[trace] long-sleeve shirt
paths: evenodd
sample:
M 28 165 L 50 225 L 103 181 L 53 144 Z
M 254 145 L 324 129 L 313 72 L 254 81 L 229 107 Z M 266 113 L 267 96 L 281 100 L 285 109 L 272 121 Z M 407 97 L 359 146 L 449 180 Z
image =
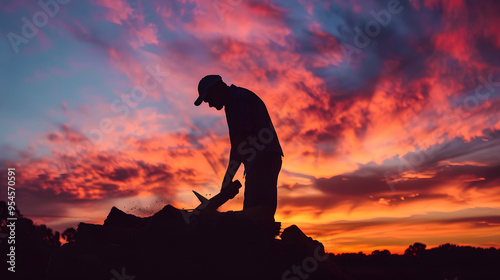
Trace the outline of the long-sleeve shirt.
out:
M 254 93 L 244 88 L 231 85 L 229 92 L 228 99 L 225 105 L 225 110 L 231 144 L 231 155 L 236 156 L 244 164 L 247 169 L 254 159 L 263 153 L 277 153 L 283 156 L 283 152 L 273 125 L 266 107 L 263 101 Z

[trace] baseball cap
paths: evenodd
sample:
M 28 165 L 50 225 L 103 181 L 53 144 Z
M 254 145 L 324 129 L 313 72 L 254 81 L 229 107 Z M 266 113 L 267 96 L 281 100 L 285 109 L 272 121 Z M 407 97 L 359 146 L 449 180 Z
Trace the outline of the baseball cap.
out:
M 194 103 L 195 106 L 199 106 L 202 103 L 206 96 L 210 87 L 211 87 L 219 81 L 223 81 L 222 80 L 221 76 L 217 75 L 207 75 L 201 79 L 198 86 L 198 90 L 199 96 Z

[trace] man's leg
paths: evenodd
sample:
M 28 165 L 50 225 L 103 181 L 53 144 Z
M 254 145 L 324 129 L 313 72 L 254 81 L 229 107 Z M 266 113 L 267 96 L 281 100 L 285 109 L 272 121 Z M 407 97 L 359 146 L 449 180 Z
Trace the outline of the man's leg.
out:
M 277 207 L 277 181 L 279 173 L 281 169 L 282 162 L 281 155 L 277 153 L 266 153 L 259 156 L 249 170 L 246 170 L 244 202 L 243 210 L 257 206 L 263 206 L 267 207 L 273 217 Z

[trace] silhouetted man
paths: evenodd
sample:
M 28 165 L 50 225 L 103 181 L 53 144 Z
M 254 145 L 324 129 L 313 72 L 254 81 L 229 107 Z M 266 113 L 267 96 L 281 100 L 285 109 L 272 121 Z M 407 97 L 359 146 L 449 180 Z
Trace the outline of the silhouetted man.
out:
M 261 99 L 254 93 L 246 89 L 233 85 L 227 86 L 219 75 L 208 75 L 200 80 L 198 87 L 199 98 L 193 103 L 197 106 L 206 101 L 210 106 L 220 110 L 224 107 L 230 136 L 231 148 L 228 167 L 222 184 L 221 191 L 231 182 L 241 163 L 245 165 L 245 189 L 243 210 L 261 209 L 265 212 L 265 216 L 273 218 L 277 208 L 277 181 L 279 172 L 281 168 L 283 152 L 273 125 L 265 105 Z

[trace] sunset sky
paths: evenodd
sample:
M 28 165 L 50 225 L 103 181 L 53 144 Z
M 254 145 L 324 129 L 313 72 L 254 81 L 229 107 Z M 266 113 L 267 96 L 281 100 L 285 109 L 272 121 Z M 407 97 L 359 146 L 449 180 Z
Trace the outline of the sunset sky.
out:
M 403 253 L 410 243 L 421 242 L 430 247 L 445 243 L 500 248 L 500 3 L 495 0 L 349 0 L 321 1 L 311 0 L 267 1 L 239 0 L 69 1 L 41 0 L 47 7 L 28 0 L 1 1 L 0 34 L 0 128 L 1 200 L 6 200 L 7 167 L 17 168 L 17 205 L 23 214 L 60 232 L 81 222 L 102 223 L 112 206 L 139 216 L 149 216 L 168 204 L 190 210 L 199 204 L 191 189 L 209 197 L 218 193 L 227 164 L 230 146 L 225 114 L 205 105 L 194 107 L 199 79 L 208 74 L 219 74 L 228 85 L 234 84 L 255 92 L 266 103 L 284 151 L 283 164 L 278 183 L 278 210 L 275 218 L 286 227 L 294 223 L 334 253 L 388 249 L 393 253 Z M 242 210 L 243 188 L 238 196 L 220 210 Z M 236 179 L 244 180 L 241 167 Z

